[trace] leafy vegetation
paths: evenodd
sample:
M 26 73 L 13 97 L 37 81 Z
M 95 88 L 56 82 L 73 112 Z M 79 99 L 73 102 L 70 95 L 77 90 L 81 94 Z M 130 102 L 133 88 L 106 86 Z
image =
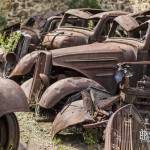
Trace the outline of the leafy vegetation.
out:
M 100 8 L 99 4 L 97 0 L 68 0 L 68 4 L 69 8 Z
M 2 48 L 6 53 L 13 52 L 15 48 L 16 47 L 21 35 L 19 32 L 14 32 L 9 35 L 11 36 L 6 37 L 5 34 L 0 33 L 0 48 Z
M 84 142 L 89 145 L 93 145 L 99 143 L 98 130 L 94 128 L 95 129 L 89 129 L 84 131 L 83 134 Z

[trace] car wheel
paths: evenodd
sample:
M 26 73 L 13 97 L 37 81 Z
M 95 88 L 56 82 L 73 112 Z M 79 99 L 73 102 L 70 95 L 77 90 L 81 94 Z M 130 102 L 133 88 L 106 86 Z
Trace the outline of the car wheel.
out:
M 5 115 L 0 118 L 0 150 L 17 150 L 18 148 L 20 135 L 19 132 L 19 127 L 17 119 L 14 113 L 10 113 Z

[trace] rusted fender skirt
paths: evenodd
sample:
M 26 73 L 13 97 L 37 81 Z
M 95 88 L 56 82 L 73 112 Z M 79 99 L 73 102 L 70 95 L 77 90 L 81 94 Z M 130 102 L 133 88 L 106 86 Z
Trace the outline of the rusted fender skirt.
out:
M 16 112 L 27 111 L 29 110 L 28 106 L 27 99 L 23 91 L 20 86 L 13 81 L 12 80 L 0 78 L 0 117 L 5 114 L 12 112 Z
M 18 63 L 9 76 L 9 78 L 13 77 L 14 76 L 19 76 L 24 75 L 30 72 L 32 68 L 36 62 L 36 59 L 38 55 L 40 52 L 41 51 L 37 51 L 33 52 L 24 56 L 22 59 L 20 59 L 19 63 Z
M 71 77 L 69 78 L 63 79 L 56 82 L 47 88 L 45 92 L 43 94 L 39 102 L 39 105 L 45 108 L 52 108 L 54 106 L 61 100 L 67 96 L 76 92 L 78 92 L 89 87 L 93 86 L 97 88 L 104 89 L 102 86 L 93 80 L 87 78 L 79 77 Z
M 55 119 L 53 123 L 51 133 L 52 131 L 52 137 L 53 137 L 59 132 L 65 129 L 66 128 L 71 126 L 74 125 L 81 123 L 92 122 L 94 121 L 92 117 L 84 108 L 83 105 L 83 100 L 80 100 L 73 102 L 67 105 L 63 108 L 61 112 L 59 112 Z

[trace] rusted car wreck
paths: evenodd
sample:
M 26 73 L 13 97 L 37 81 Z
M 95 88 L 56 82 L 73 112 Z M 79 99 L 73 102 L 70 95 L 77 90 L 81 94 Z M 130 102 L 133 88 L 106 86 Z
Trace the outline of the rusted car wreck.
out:
M 44 37 L 46 33 L 56 29 L 63 15 L 63 13 L 62 12 L 58 12 L 48 11 L 49 12 L 42 14 L 44 15 L 38 15 L 30 17 L 27 21 L 22 24 L 19 29 L 17 28 L 15 29 L 14 30 L 12 26 L 8 31 L 3 31 L 5 35 L 11 36 L 11 32 L 17 32 L 18 36 L 20 36 L 19 39 L 18 43 L 16 43 L 16 47 L 12 50 L 13 52 L 6 53 L 4 50 L 0 50 L 0 67 L 3 77 L 7 77 L 9 72 L 13 69 L 20 59 L 27 54 L 33 51 L 35 51 L 39 49 L 42 49 L 41 44 Z M 11 28 L 13 30 L 15 31 L 11 31 Z
M 17 119 L 14 113 L 12 112 L 24 112 L 29 111 L 27 100 L 26 96 L 25 95 L 20 86 L 15 83 L 15 82 L 8 79 L 6 79 L 0 78 L 0 149 L 3 150 L 8 150 L 13 149 L 11 150 L 16 150 L 18 149 L 19 141 L 19 127 Z
M 82 91 L 71 97 L 79 98 L 79 100 L 74 101 L 70 100 L 66 106 L 59 112 L 55 119 L 53 123 L 52 130 L 52 134 L 53 136 L 66 128 L 71 127 L 69 126 L 77 125 L 84 128 L 99 128 L 103 127 L 107 128 L 104 134 L 105 138 L 105 150 L 115 150 L 120 149 L 122 150 L 127 149 L 127 150 L 131 149 L 136 150 L 138 146 L 142 150 L 148 150 L 150 145 L 146 142 L 141 142 L 140 135 L 140 131 L 142 130 L 146 131 L 150 126 L 149 120 L 150 118 L 150 112 L 149 93 L 150 87 L 149 85 L 150 77 L 146 74 L 147 70 L 144 70 L 141 80 L 136 82 L 136 86 L 132 87 L 132 79 L 134 78 L 136 70 L 134 66 L 145 65 L 148 70 L 150 63 L 150 61 L 144 61 L 140 62 L 130 62 L 119 64 L 116 72 L 114 76 L 116 82 L 120 90 L 119 94 L 115 96 L 112 95 L 107 91 L 103 88 L 99 89 L 95 88 L 94 86 Z M 81 94 L 81 97 L 77 96 Z
M 35 109 L 37 115 L 56 116 L 52 128 L 52 135 L 54 136 L 61 131 L 73 125 L 78 125 L 84 128 L 100 128 L 101 126 L 105 127 L 107 132 L 105 136 L 105 150 L 131 149 L 136 150 L 135 141 L 141 150 L 148 150 L 149 148 L 147 144 L 142 142 L 138 139 L 139 135 L 134 132 L 141 129 L 146 129 L 149 125 L 150 112 L 149 109 L 149 84 L 150 80 L 149 75 L 149 66 L 144 66 L 150 64 L 149 60 L 150 36 L 150 26 L 149 15 L 140 16 L 135 14 L 133 15 L 126 15 L 120 16 L 114 19 L 112 26 L 107 39 L 103 43 L 95 42 L 91 44 L 73 47 L 57 49 L 48 51 L 39 51 L 33 52 L 23 57 L 12 72 L 9 77 L 15 79 L 19 82 L 19 77 L 30 78 L 30 79 L 24 82 L 21 86 L 27 96 L 29 105 L 36 108 Z M 33 78 L 31 78 L 33 71 L 34 70 Z
M 46 21 L 42 18 L 38 16 L 33 17 L 29 19 L 27 23 L 26 22 L 24 26 L 21 26 L 21 37 L 15 50 L 14 53 L 8 54 L 7 59 L 9 57 L 13 58 L 14 62 L 9 61 L 11 60 L 6 60 L 5 65 L 8 64 L 9 67 L 4 67 L 2 70 L 3 70 L 3 74 L 7 76 L 21 58 L 28 53 L 39 50 L 46 50 L 66 47 L 82 45 L 95 42 L 95 41 L 99 41 L 100 42 L 105 40 L 111 27 L 114 18 L 120 15 L 128 14 L 126 13 L 128 12 L 116 11 L 104 12 L 103 10 L 97 9 L 91 9 L 87 8 L 85 9 L 76 9 L 68 10 L 64 15 L 61 13 L 50 13 L 52 16 L 47 19 L 47 21 Z
M 41 106 L 46 108 L 50 108 L 54 106 L 58 102 L 66 96 L 78 91 L 81 90 L 80 85 L 82 78 L 88 78 L 92 79 L 92 82 L 97 82 L 104 86 L 106 89 L 112 93 L 116 93 L 117 87 L 113 77 L 114 71 L 114 67 L 117 63 L 125 61 L 131 61 L 144 60 L 148 59 L 149 39 L 149 22 L 144 23 L 139 26 L 138 22 L 129 16 L 120 16 L 115 19 L 112 29 L 107 40 L 101 43 L 96 42 L 92 44 L 81 46 L 52 50 L 50 52 L 46 52 L 42 51 L 34 52 L 25 56 L 18 64 L 13 71 L 10 76 L 12 78 L 19 76 L 23 76 L 31 72 L 32 69 L 36 62 L 37 56 L 39 56 L 35 70 L 34 77 L 34 82 L 32 82 L 32 79 L 24 83 L 25 87 L 25 92 L 27 89 L 27 97 L 31 100 L 35 99 L 32 96 L 38 93 L 39 89 L 39 85 L 43 86 L 47 89 L 41 98 L 41 100 L 37 98 Z M 83 80 L 88 87 L 90 82 L 83 79 Z M 65 85 L 70 91 L 68 90 L 64 92 L 62 89 L 65 89 Z M 59 93 L 55 90 L 58 89 Z M 123 37 L 117 37 L 121 35 Z M 73 82 L 75 84 L 69 84 Z M 142 31 L 143 35 L 140 34 Z M 49 94 L 52 95 L 54 96 L 49 96 Z M 32 90 L 30 89 L 32 86 Z M 78 77 L 80 78 L 73 78 Z
M 47 34 L 44 39 L 42 45 L 44 46 L 48 49 L 54 49 L 67 47 L 74 46 L 83 45 L 91 43 L 98 41 L 100 42 L 105 40 L 111 27 L 114 18 L 120 15 L 124 15 L 128 13 L 127 12 L 119 11 L 111 11 L 105 12 L 101 10 L 93 11 L 95 10 L 85 9 L 71 9 L 73 10 L 68 10 L 64 15 L 58 27 L 55 31 L 52 32 Z

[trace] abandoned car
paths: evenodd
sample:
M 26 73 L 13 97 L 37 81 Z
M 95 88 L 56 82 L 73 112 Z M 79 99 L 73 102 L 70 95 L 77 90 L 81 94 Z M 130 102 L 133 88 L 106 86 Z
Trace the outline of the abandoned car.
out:
M 148 21 L 140 25 L 138 23 L 135 19 L 127 15 L 116 17 L 113 23 L 112 28 L 110 32 L 107 40 L 101 43 L 96 42 L 92 44 L 67 48 L 52 50 L 48 52 L 42 51 L 34 52 L 23 57 L 16 67 L 10 75 L 10 78 L 19 79 L 18 77 L 25 77 L 26 73 L 28 77 L 36 62 L 36 64 L 33 78 L 26 81 L 22 86 L 22 87 L 25 92 L 31 106 L 38 104 L 38 108 L 40 106 L 49 110 L 49 109 L 54 108 L 56 115 L 58 109 L 56 104 L 61 103 L 61 107 L 68 97 L 73 94 L 94 84 L 97 82 L 97 87 L 104 86 L 111 94 L 117 94 L 118 88 L 113 76 L 114 74 L 114 67 L 117 63 L 125 61 L 129 61 L 148 60 L 149 45 L 150 27 L 150 22 Z M 141 71 L 142 67 L 138 67 L 137 70 Z
M 73 9 L 66 11 L 57 29 L 52 32 L 48 33 L 45 37 L 42 44 L 45 47 L 49 50 L 52 49 L 62 48 L 66 47 L 82 45 L 92 43 L 96 41 L 100 42 L 105 40 L 111 27 L 114 18 L 120 15 L 124 15 L 129 13 L 121 11 L 111 11 L 105 12 L 101 10 L 97 11 L 91 11 L 91 9 Z
M 50 48 L 48 47 L 52 45 L 56 45 L 50 49 L 55 49 L 57 45 L 58 46 L 57 48 L 73 46 L 81 45 L 95 42 L 96 41 L 100 41 L 98 42 L 105 40 L 107 36 L 114 18 L 120 15 L 127 14 L 127 12 L 117 11 L 104 12 L 103 10 L 97 9 L 83 8 L 85 9 L 77 9 L 69 10 L 65 13 L 63 17 L 62 17 L 62 13 L 48 13 L 52 15 L 54 15 L 48 18 L 46 22 L 45 19 L 40 16 L 31 17 L 24 26 L 21 27 L 21 36 L 16 48 L 15 47 L 14 53 L 8 54 L 12 61 L 8 60 L 4 61 L 4 65 L 2 65 L 2 71 L 3 76 L 7 77 L 9 73 L 15 66 L 20 59 L 21 58 L 28 53 L 32 52 L 32 51 L 49 49 Z M 58 25 L 61 18 L 62 18 L 61 22 L 59 26 Z M 72 26 L 69 26 L 69 22 L 72 23 Z M 49 35 L 45 33 L 50 32 Z M 57 27 L 58 26 L 58 29 L 56 29 Z M 51 37 L 51 42 L 50 40 Z
M 14 68 L 18 61 L 26 54 L 39 49 L 43 49 L 40 46 L 44 36 L 45 36 L 46 33 L 56 29 L 63 15 L 63 13 L 62 12 L 58 12 L 48 11 L 49 12 L 42 14 L 44 15 L 37 15 L 29 18 L 26 22 L 21 25 L 20 29 L 19 29 L 8 36 L 11 36 L 16 33 L 17 37 L 18 35 L 18 40 L 16 44 L 15 43 L 11 52 L 6 53 L 5 50 L 0 50 L 0 56 L 1 54 L 0 61 L 0 67 L 1 71 L 0 71 L 2 75 L 0 76 L 6 77 L 8 76 L 7 72 L 8 72 L 12 69 L 10 68 Z
M 10 149 L 14 150 L 18 150 L 19 140 L 19 127 L 17 119 L 14 113 L 12 112 L 24 112 L 29 110 L 26 96 L 25 95 L 20 86 L 15 83 L 15 82 L 8 79 L 6 79 L 0 78 L 0 149 L 3 150 L 10 150 Z

